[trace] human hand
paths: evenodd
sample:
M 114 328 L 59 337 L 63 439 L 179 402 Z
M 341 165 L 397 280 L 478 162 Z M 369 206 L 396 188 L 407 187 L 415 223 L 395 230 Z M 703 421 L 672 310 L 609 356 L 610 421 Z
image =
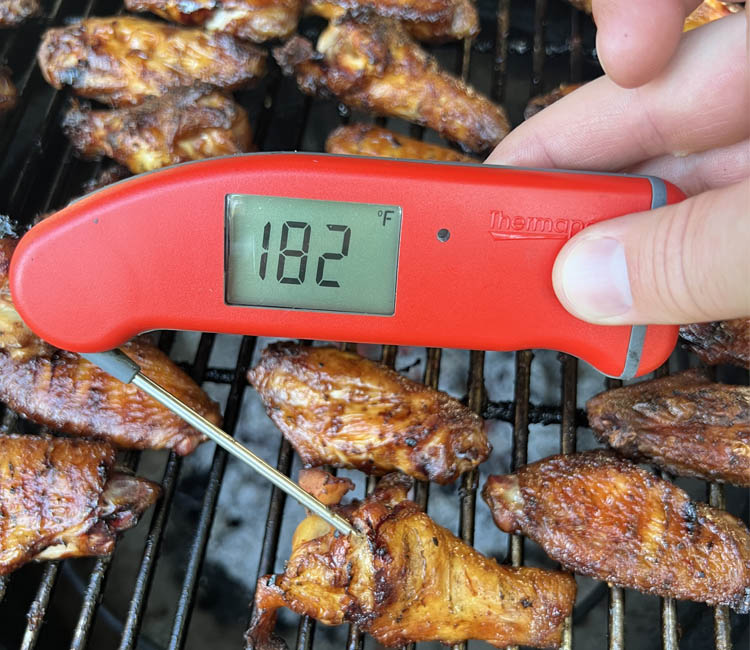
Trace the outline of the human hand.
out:
M 682 21 L 700 0 L 625 0 L 594 0 L 594 15 L 598 25 L 597 48 L 607 75 L 587 84 L 525 122 L 504 139 L 487 159 L 489 163 L 536 167 L 618 171 L 656 175 L 676 184 L 691 197 L 679 204 L 617 218 L 586 228 L 563 247 L 552 271 L 556 294 L 568 311 L 585 320 L 601 324 L 686 323 L 750 316 L 750 65 L 748 61 L 748 9 L 682 35 Z

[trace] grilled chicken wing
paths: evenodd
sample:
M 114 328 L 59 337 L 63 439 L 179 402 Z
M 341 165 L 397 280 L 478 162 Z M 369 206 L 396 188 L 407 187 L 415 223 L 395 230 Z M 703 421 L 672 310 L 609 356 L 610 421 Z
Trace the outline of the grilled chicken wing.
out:
M 482 495 L 490 507 L 496 524 L 505 532 L 522 533 L 541 545 L 551 557 L 573 571 L 619 585 L 662 596 L 730 606 L 743 613 L 750 611 L 750 532 L 742 522 L 725 512 L 691 500 L 680 488 L 608 452 L 595 451 L 553 457 L 522 467 L 516 474 L 489 477 Z
M 0 434 L 0 502 L 2 509 L 0 520 L 0 576 L 7 574 L 29 561 L 109 554 L 113 549 L 117 533 L 136 525 L 140 516 L 159 497 L 160 489 L 155 483 L 112 470 L 116 453 L 108 443 L 50 437 L 7 435 Z
M 724 321 L 685 325 L 680 328 L 680 337 L 689 344 L 690 350 L 699 356 L 707 365 L 730 364 L 750 369 L 750 318 L 742 318 Z
M 524 119 L 528 119 L 545 108 L 582 86 L 582 83 L 576 83 L 572 84 L 562 84 L 555 89 L 545 94 L 533 97 L 527 104 L 524 111 Z
M 704 0 L 686 19 L 684 24 L 683 31 L 689 31 L 698 27 L 742 10 L 742 4 L 734 3 L 725 3 L 718 0 Z
M 337 128 L 327 139 L 325 145 L 325 151 L 329 153 L 409 159 L 419 159 L 440 161 L 479 162 L 475 159 L 445 147 L 427 143 L 401 135 L 386 129 L 366 124 L 355 124 Z
M 399 20 L 415 39 L 427 41 L 441 41 L 474 37 L 479 31 L 479 21 L 477 11 L 472 0 L 309 0 L 307 7 L 310 12 L 331 20 L 339 19 L 348 12 L 365 22 L 370 14 Z
M 308 40 L 296 35 L 282 47 L 274 49 L 274 56 L 286 74 L 294 74 L 301 89 L 308 94 L 330 94 L 354 108 L 398 117 L 433 128 L 445 137 L 477 152 L 483 151 L 498 143 L 509 131 L 509 123 L 503 110 L 453 76 L 439 69 L 436 61 L 418 46 L 398 22 L 372 18 L 366 25 L 347 19 L 329 25 L 318 38 L 317 53 Z
M 280 342 L 266 348 L 257 367 L 249 371 L 248 379 L 258 392 L 269 415 L 308 466 L 327 465 L 352 468 L 375 474 L 383 474 L 395 469 L 421 480 L 449 483 L 487 458 L 491 449 L 482 420 L 448 395 L 407 379 L 393 370 L 355 354 L 330 347 L 312 347 Z
M 10 110 L 15 107 L 17 100 L 17 90 L 12 80 L 10 70 L 6 67 L 0 66 L 0 113 Z
M 66 115 L 63 124 L 64 131 L 80 154 L 87 157 L 107 156 L 128 167 L 132 173 L 139 173 L 186 161 L 244 152 L 250 148 L 251 132 L 247 116 L 243 108 L 227 96 L 206 86 L 174 89 L 162 97 L 149 99 L 140 106 L 111 110 L 89 110 L 75 103 Z
M 0 27 L 6 27 L 18 25 L 26 19 L 39 13 L 40 7 L 38 0 L 0 0 Z
M 43 342 L 27 328 L 14 308 L 9 291 L 7 273 L 16 240 L 0 239 L 0 399 L 16 411 L 33 421 L 68 434 L 106 439 L 121 448 L 140 449 L 156 449 L 169 448 L 182 455 L 189 453 L 204 439 L 202 435 L 131 384 L 124 384 L 76 354 L 56 349 Z M 137 338 L 124 346 L 123 351 L 140 365 L 145 374 L 214 423 L 220 423 L 218 407 L 202 390 L 159 349 Z
M 227 33 L 242 39 L 259 43 L 276 38 L 286 38 L 295 32 L 300 17 L 302 0 L 203 0 L 187 3 L 181 0 L 125 0 L 126 7 L 132 11 L 149 11 L 169 20 L 189 25 L 202 25 L 209 30 Z
M 406 499 L 410 481 L 399 475 L 384 477 L 371 497 L 339 509 L 363 535 L 357 538 L 341 535 L 316 516 L 308 516 L 298 527 L 292 540 L 292 553 L 283 574 L 260 577 L 257 585 L 254 615 L 246 637 L 249 649 L 276 650 L 284 644 L 272 635 L 277 609 L 284 606 L 329 625 L 354 622 L 385 646 L 400 646 L 411 642 L 437 640 L 450 645 L 469 639 L 480 639 L 500 647 L 516 644 L 538 647 L 557 647 L 560 643 L 564 618 L 572 611 L 576 589 L 575 580 L 568 574 L 532 568 L 506 568 L 487 558 L 432 521 L 416 504 Z
M 99 170 L 96 175 L 85 182 L 82 187 L 82 193 L 90 193 L 131 176 L 131 174 L 127 168 L 117 163 L 112 164 Z
M 697 477 L 713 481 L 724 481 L 750 487 L 750 387 L 712 383 L 696 370 L 689 370 L 682 373 L 604 392 L 588 401 L 587 408 L 590 425 L 599 439 L 634 460 L 651 462 L 676 475 Z
M 45 33 L 37 55 L 40 68 L 46 80 L 57 89 L 69 84 L 77 94 L 117 106 L 140 104 L 146 97 L 163 95 L 171 88 L 191 85 L 196 82 L 204 82 L 223 89 L 233 89 L 246 85 L 263 74 L 265 67 L 265 52 L 225 34 L 208 32 L 200 29 L 178 27 L 134 17 L 111 17 L 107 18 L 89 18 L 70 26 L 50 29 Z

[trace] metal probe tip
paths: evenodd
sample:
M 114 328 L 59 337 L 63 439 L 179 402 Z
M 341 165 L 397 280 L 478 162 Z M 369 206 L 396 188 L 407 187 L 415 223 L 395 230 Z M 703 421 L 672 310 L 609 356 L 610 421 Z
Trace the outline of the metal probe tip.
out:
M 317 515 L 343 534 L 356 536 L 361 535 L 347 520 L 332 511 L 317 499 L 305 491 L 289 478 L 239 443 L 225 432 L 179 400 L 170 393 L 141 373 L 138 365 L 118 349 L 101 353 L 87 353 L 81 355 L 124 383 L 132 383 L 186 422 L 203 433 L 226 451 L 246 464 L 313 513 Z

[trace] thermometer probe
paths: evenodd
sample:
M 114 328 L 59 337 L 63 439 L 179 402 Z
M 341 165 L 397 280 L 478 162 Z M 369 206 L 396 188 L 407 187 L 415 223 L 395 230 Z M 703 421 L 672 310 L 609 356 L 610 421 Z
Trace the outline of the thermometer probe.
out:
M 435 163 L 328 155 L 324 154 L 246 154 L 183 164 L 134 177 L 85 196 L 31 229 L 20 241 L 11 260 L 10 286 L 14 304 L 25 323 L 41 338 L 58 347 L 82 354 L 117 378 L 137 386 L 344 534 L 358 534 L 352 526 L 286 477 L 140 373 L 139 367 L 115 348 L 137 334 L 154 329 L 174 329 L 374 343 L 497 350 L 551 348 L 579 356 L 607 375 L 629 379 L 652 371 L 667 359 L 677 340 L 676 326 L 599 326 L 585 323 L 566 312 L 554 294 L 550 277 L 554 260 L 564 242 L 590 224 L 624 214 L 656 208 L 685 198 L 677 188 L 658 179 L 642 176 L 520 169 L 457 163 Z

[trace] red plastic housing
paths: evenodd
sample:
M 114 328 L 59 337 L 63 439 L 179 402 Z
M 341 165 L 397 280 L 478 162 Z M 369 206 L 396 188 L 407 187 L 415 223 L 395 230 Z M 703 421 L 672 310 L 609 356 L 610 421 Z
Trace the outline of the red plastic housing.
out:
M 112 349 L 138 333 L 156 329 L 192 330 L 298 338 L 492 350 L 547 348 L 563 351 L 584 359 L 608 376 L 622 375 L 632 329 L 626 326 L 594 326 L 566 313 L 553 292 L 550 273 L 556 254 L 570 236 L 591 223 L 652 207 L 652 183 L 646 177 L 518 169 L 483 165 L 450 164 L 307 154 L 252 154 L 185 164 L 134 177 L 84 197 L 32 229 L 22 238 L 12 260 L 10 276 L 14 304 L 29 327 L 54 346 L 82 353 Z M 224 200 L 231 193 L 401 205 L 403 213 L 395 314 L 391 317 L 231 306 L 224 302 Z M 653 370 L 669 356 L 677 340 L 676 326 L 648 326 L 637 376 Z M 684 197 L 676 187 L 667 184 L 667 202 L 676 202 Z M 450 239 L 441 242 L 435 234 L 442 228 L 450 230 Z

